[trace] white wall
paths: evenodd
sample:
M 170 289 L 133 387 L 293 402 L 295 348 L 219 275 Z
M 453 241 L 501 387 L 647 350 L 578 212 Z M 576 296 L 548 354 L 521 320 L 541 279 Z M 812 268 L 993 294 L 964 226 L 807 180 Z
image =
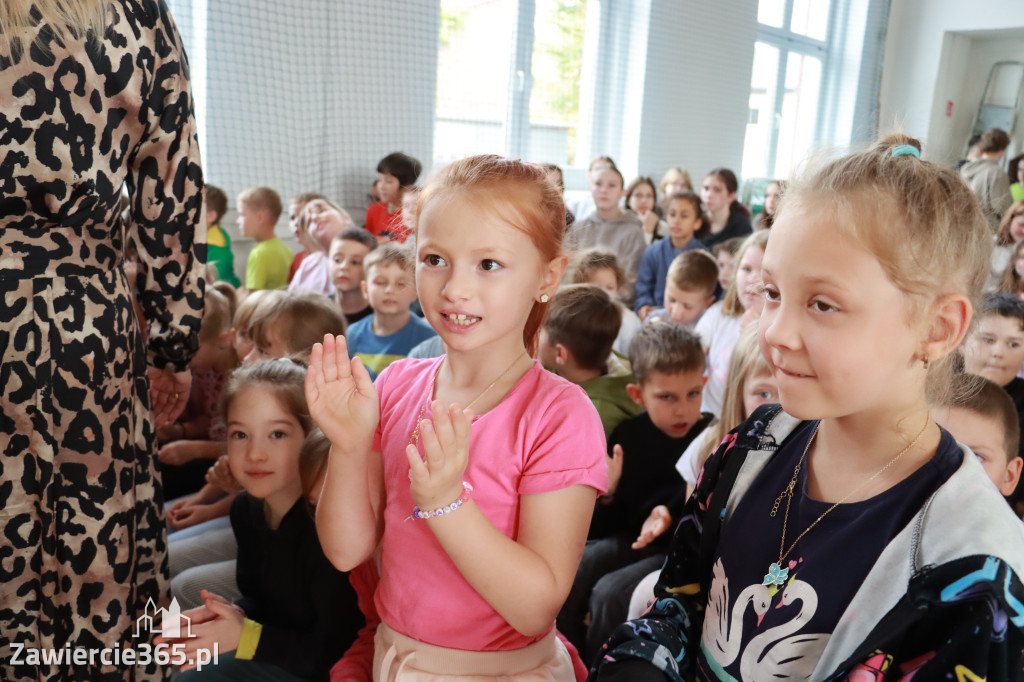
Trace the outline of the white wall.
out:
M 883 132 L 897 125 L 910 134 L 924 139 L 926 156 L 939 160 L 954 161 L 961 153 L 960 145 L 949 138 L 950 132 L 958 130 L 959 115 L 963 108 L 976 109 L 977 102 L 965 102 L 954 91 L 957 82 L 980 77 L 974 73 L 960 75 L 962 59 L 969 59 L 965 46 L 958 38 L 946 39 L 947 32 L 959 33 L 1024 27 L 1024 2 L 1016 0 L 892 0 L 880 91 L 879 124 Z M 955 120 L 951 128 L 937 119 L 945 117 L 945 94 L 955 94 L 960 101 L 953 100 Z M 948 63 L 943 64 L 943 47 L 951 39 Z M 973 120 L 974 111 L 963 112 Z
M 729 167 L 739 174 L 748 115 L 752 65 L 757 29 L 757 0 L 651 0 L 643 99 L 639 103 L 637 139 L 634 162 L 641 173 L 653 175 L 656 182 L 668 167 L 681 166 L 688 168 L 696 184 L 705 172 L 717 166 Z

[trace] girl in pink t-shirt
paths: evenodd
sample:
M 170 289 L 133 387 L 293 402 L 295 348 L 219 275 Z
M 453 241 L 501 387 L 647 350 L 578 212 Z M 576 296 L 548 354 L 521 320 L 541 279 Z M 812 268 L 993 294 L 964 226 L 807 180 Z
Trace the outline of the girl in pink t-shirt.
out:
M 418 205 L 417 286 L 425 317 L 441 336 L 448 354 L 440 359 L 396 361 L 373 384 L 358 358 L 349 360 L 343 337 L 327 337 L 314 347 L 306 386 L 311 413 L 333 444 L 316 523 L 326 554 L 338 568 L 356 567 L 381 547 L 381 580 L 374 599 L 382 620 L 375 643 L 374 680 L 408 680 L 497 676 L 538 680 L 574 680 L 570 658 L 552 626 L 570 587 L 583 549 L 595 498 L 607 487 L 603 431 L 594 408 L 580 388 L 548 373 L 531 358 L 540 325 L 567 264 L 561 248 L 566 226 L 564 203 L 539 166 L 483 155 L 452 163 L 424 190 Z

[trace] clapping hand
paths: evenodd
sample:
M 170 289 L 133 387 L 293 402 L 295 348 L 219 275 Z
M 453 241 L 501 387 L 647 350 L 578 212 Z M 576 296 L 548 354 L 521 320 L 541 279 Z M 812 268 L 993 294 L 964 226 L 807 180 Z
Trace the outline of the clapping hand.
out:
M 358 357 L 349 359 L 346 341 L 343 336 L 326 335 L 322 344 L 318 343 L 313 346 L 306 378 L 305 389 L 310 415 L 330 441 L 334 447 L 351 449 L 354 444 L 357 450 L 368 448 L 379 420 L 379 399 L 368 372 Z
M 456 501 L 462 494 L 463 477 L 468 463 L 472 416 L 471 410 L 465 410 L 454 404 L 447 411 L 440 401 L 434 400 L 431 404 L 432 421 L 423 419 L 419 425 L 419 439 L 422 444 L 425 457 L 421 457 L 415 444 L 407 445 L 407 454 L 410 467 L 411 495 L 415 504 L 423 511 L 430 511 Z

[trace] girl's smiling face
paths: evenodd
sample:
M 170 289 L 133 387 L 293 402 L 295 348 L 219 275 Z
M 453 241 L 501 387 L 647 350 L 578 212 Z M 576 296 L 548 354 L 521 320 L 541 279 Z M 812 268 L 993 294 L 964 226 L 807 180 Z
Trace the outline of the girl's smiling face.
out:
M 564 255 L 546 263 L 527 234 L 499 217 L 498 211 L 482 208 L 469 197 L 452 195 L 429 201 L 420 215 L 416 251 L 417 257 L 416 276 L 417 288 L 426 319 L 439 334 L 450 351 L 471 351 L 489 347 L 499 352 L 519 352 L 523 347 L 523 332 L 528 315 L 543 292 L 554 293 L 565 267 Z
M 256 384 L 242 389 L 231 400 L 227 413 L 228 455 L 231 472 L 238 482 L 253 496 L 265 500 L 278 515 L 283 515 L 301 495 L 302 489 L 298 461 L 305 434 L 296 416 L 287 409 L 268 386 Z

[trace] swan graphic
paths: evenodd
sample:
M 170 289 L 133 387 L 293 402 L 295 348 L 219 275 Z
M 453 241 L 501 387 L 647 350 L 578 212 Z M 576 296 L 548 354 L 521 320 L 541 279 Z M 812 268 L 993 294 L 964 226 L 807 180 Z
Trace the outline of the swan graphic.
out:
M 739 653 L 742 637 L 743 618 L 748 606 L 752 604 L 759 623 L 770 606 L 771 599 L 764 585 L 756 584 L 750 586 L 740 591 L 730 617 L 728 581 L 720 558 L 713 567 L 713 578 L 709 594 L 708 604 L 703 626 L 702 645 L 706 656 L 716 662 L 723 668 L 733 662 Z
M 781 601 L 777 608 L 790 605 L 799 600 L 802 605 L 797 615 L 789 621 L 774 627 L 752 638 L 745 648 L 740 663 L 740 676 L 743 682 L 787 681 L 804 682 L 810 678 L 829 639 L 829 634 L 794 634 L 803 628 L 815 613 L 818 600 L 815 590 L 809 583 L 793 578 L 782 592 Z

